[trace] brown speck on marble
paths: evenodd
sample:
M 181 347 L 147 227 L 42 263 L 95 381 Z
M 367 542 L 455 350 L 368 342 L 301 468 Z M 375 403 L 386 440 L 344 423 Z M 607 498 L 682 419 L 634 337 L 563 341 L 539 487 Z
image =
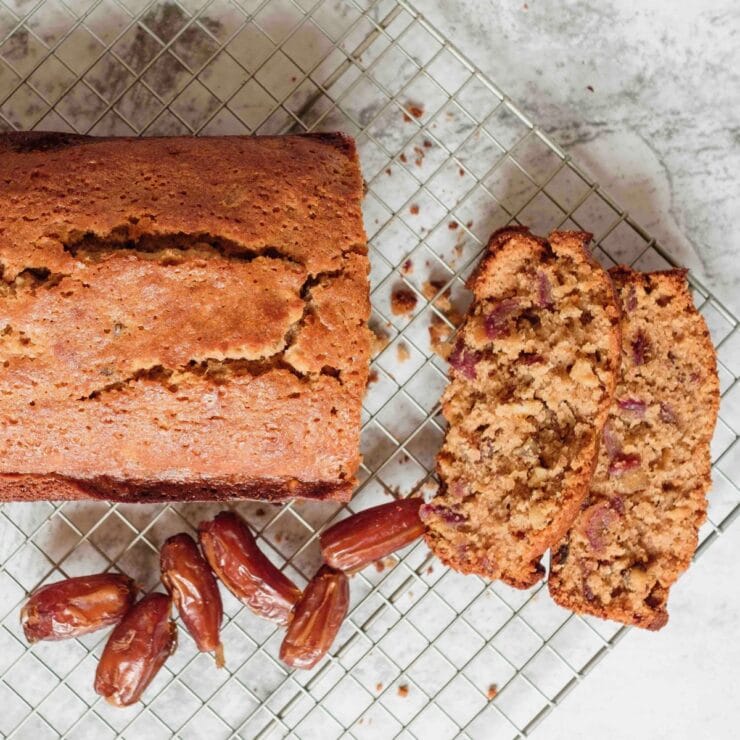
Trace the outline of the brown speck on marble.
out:
M 417 297 L 414 292 L 402 285 L 395 287 L 391 296 L 391 310 L 393 314 L 398 316 L 410 314 L 416 306 L 417 302 Z

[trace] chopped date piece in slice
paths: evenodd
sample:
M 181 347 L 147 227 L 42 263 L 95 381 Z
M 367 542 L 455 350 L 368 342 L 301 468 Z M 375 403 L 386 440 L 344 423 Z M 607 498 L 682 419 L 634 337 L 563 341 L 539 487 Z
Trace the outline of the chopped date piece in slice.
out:
M 41 640 L 59 640 L 74 637 L 98 630 L 116 623 L 121 619 L 135 601 L 137 588 L 133 580 L 124 575 L 112 572 L 71 578 L 43 586 L 33 592 L 21 611 L 21 623 L 27 640 L 32 643 Z
M 349 589 L 348 578 L 343 572 L 323 565 L 307 586 L 300 600 L 295 606 L 293 618 L 288 628 L 280 650 L 280 659 L 293 668 L 309 669 L 315 666 L 327 652 L 331 646 L 347 613 L 349 602 Z
M 468 518 L 463 514 L 450 508 L 444 506 L 432 504 L 424 504 L 421 508 L 419 513 L 422 521 L 426 523 L 430 521 L 435 517 L 439 517 L 448 524 L 457 525 L 465 523 Z
M 659 417 L 663 422 L 671 424 L 677 424 L 678 418 L 672 406 L 668 403 L 661 402 L 660 405 Z
M 439 560 L 463 573 L 473 573 L 527 589 L 543 577 L 541 558 L 566 530 L 584 500 L 606 417 L 613 399 L 619 363 L 619 307 L 610 278 L 588 251 L 589 234 L 577 232 L 554 232 L 546 239 L 535 237 L 524 228 L 507 228 L 493 234 L 481 261 L 467 283 L 474 298 L 456 338 L 457 345 L 450 359 L 450 381 L 442 399 L 442 411 L 447 423 L 444 442 L 436 460 L 440 484 L 437 495 L 420 510 L 427 542 Z M 457 483 L 465 482 L 463 496 Z
M 639 331 L 632 341 L 632 360 L 635 365 L 644 365 L 650 358 L 651 347 L 650 342 L 643 331 Z
M 453 350 L 449 356 L 448 361 L 452 368 L 460 373 L 465 377 L 472 380 L 476 379 L 476 367 L 481 357 L 480 353 L 470 349 L 465 346 L 463 340 L 458 340 Z
M 538 292 L 537 305 L 542 308 L 552 308 L 554 304 L 551 284 L 547 274 L 543 271 L 538 271 L 537 278 L 537 284 Z
M 610 476 L 620 476 L 628 472 L 639 468 L 641 463 L 641 457 L 637 454 L 619 454 L 614 457 L 608 469 Z
M 202 522 L 199 527 L 200 543 L 207 561 L 218 577 L 231 592 L 257 615 L 283 625 L 287 624 L 291 617 L 291 611 L 301 595 L 300 589 L 271 562 L 259 548 L 246 522 L 234 512 L 225 511 L 220 513 L 211 521 Z
M 214 652 L 217 667 L 221 668 L 224 664 L 223 646 L 220 639 L 220 629 L 223 616 L 222 601 L 216 580 L 208 564 L 201 554 L 194 540 L 187 533 L 181 533 L 168 538 L 161 549 L 160 558 L 161 578 L 162 582 L 172 597 L 185 626 L 201 652 Z
M 176 624 L 170 619 L 171 598 L 163 593 L 151 593 L 134 605 L 112 632 L 105 646 L 96 671 L 94 686 L 96 692 L 114 706 L 127 706 L 136 702 L 154 678 L 168 657 L 174 652 L 176 645 Z
M 349 572 L 360 570 L 372 562 L 383 558 L 414 541 L 424 533 L 424 527 L 419 516 L 419 509 L 423 501 L 419 498 L 409 498 L 404 500 L 391 502 L 367 509 L 338 522 L 321 534 L 320 542 L 323 558 L 330 566 Z
M 633 412 L 637 417 L 642 418 L 644 417 L 647 407 L 645 402 L 638 399 L 630 398 L 623 398 L 618 400 L 618 407 L 623 410 Z
M 590 507 L 584 514 L 586 522 L 585 531 L 589 542 L 595 551 L 602 551 L 606 544 L 606 536 L 611 525 L 619 519 L 620 513 L 607 502 Z
M 609 270 L 624 309 L 621 318 L 622 360 L 615 401 L 610 410 L 587 499 L 566 534 L 554 548 L 548 586 L 553 599 L 566 609 L 652 630 L 662 629 L 668 619 L 668 590 L 690 564 L 698 541 L 698 530 L 706 515 L 711 463 L 710 444 L 719 404 L 719 389 L 714 348 L 704 320 L 695 307 L 684 270 L 641 273 L 622 267 Z M 703 378 L 697 387 L 688 387 L 687 380 L 699 368 Z
M 504 299 L 488 306 L 488 311 L 485 315 L 484 320 L 484 324 L 486 335 L 489 339 L 494 339 L 506 336 L 509 332 L 508 321 L 510 316 L 516 311 L 519 306 L 519 301 L 513 297 L 508 299 Z

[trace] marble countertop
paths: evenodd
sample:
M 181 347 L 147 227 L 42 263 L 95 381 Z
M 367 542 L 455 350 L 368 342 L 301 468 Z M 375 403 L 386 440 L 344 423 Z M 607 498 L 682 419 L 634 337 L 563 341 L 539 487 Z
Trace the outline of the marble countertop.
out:
M 415 5 L 462 50 L 678 259 L 693 269 L 734 313 L 740 312 L 740 232 L 735 221 L 740 207 L 740 70 L 740 6 L 735 0 L 677 4 L 669 0 L 623 0 L 619 3 L 569 0 L 557 3 L 503 0 L 492 5 L 488 0 L 419 0 Z M 740 713 L 734 693 L 740 657 L 735 627 L 740 619 L 740 590 L 728 585 L 738 581 L 734 566 L 740 546 L 740 526 L 735 525 L 705 555 L 672 591 L 670 624 L 661 634 L 631 632 L 533 733 L 536 738 L 577 739 L 736 737 Z
M 488 0 L 418 0 L 415 5 L 487 74 L 680 261 L 692 268 L 736 314 L 740 311 L 740 232 L 735 222 L 740 204 L 740 95 L 740 6 L 733 0 L 677 4 L 668 0 L 623 0 L 618 3 L 570 0 L 559 2 L 504 0 L 493 4 Z

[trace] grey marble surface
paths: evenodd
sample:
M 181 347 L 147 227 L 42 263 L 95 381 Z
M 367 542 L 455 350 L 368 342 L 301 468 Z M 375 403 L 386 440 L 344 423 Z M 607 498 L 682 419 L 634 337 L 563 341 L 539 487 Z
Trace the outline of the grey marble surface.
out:
M 421 0 L 416 4 L 529 114 L 681 261 L 693 268 L 736 314 L 740 308 L 740 230 L 736 224 L 740 208 L 740 5 L 734 1 L 677 3 L 666 0 L 602 2 L 496 2 L 481 0 Z M 737 738 L 740 713 L 734 694 L 740 663 L 740 649 L 735 635 L 740 617 L 740 591 L 734 566 L 740 546 L 740 527 L 734 526 L 673 589 L 670 624 L 660 635 L 632 631 L 620 644 L 536 731 L 534 737 L 550 740 L 646 738 Z
M 623 0 L 612 2 L 568 0 L 561 2 L 506 0 L 494 3 L 489 0 L 418 0 L 415 5 L 560 144 L 680 261 L 693 268 L 736 314 L 740 311 L 740 230 L 737 225 L 740 203 L 740 4 L 735 0 L 675 3 L 670 0 Z

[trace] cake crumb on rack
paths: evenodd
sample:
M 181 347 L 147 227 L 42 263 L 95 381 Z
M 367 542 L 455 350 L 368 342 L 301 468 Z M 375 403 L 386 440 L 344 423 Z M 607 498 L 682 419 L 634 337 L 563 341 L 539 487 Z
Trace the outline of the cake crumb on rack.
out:
M 496 684 L 490 684 L 487 690 L 486 694 L 489 701 L 494 699 L 498 693 L 498 689 Z
M 377 682 L 375 686 L 375 689 L 378 693 L 382 691 L 384 686 L 382 682 Z
M 410 258 L 405 260 L 401 267 L 401 272 L 406 275 L 413 273 L 414 267 L 413 262 Z
M 411 357 L 410 352 L 408 346 L 403 342 L 399 342 L 397 346 L 397 360 L 402 363 L 407 361 Z
M 395 566 L 397 561 L 391 557 L 387 557 L 380 560 L 374 561 L 374 566 L 377 572 L 380 573 L 392 568 Z
M 457 221 L 452 220 L 448 223 L 448 227 L 450 230 L 454 230 L 458 229 L 459 225 Z
M 371 369 L 368 376 L 368 383 L 367 381 L 368 386 L 378 381 L 379 377 L 377 370 L 373 368 L 371 368 Z
M 435 353 L 443 359 L 447 359 L 452 348 L 448 343 L 452 330 L 440 316 L 432 312 L 431 322 L 428 328 L 430 340 L 430 346 Z
M 415 203 L 413 203 L 409 206 L 409 210 L 412 215 L 418 215 L 420 210 L 419 205 Z
M 411 290 L 403 286 L 397 286 L 394 290 L 391 296 L 391 309 L 393 314 L 398 316 L 405 315 L 412 313 L 417 303 L 417 295 Z
M 377 326 L 371 326 L 371 355 L 376 356 L 382 352 L 387 347 L 390 342 L 390 335 L 383 327 Z
M 398 687 L 397 692 L 399 697 L 404 698 L 408 696 L 409 692 L 409 688 L 407 684 L 400 684 Z

